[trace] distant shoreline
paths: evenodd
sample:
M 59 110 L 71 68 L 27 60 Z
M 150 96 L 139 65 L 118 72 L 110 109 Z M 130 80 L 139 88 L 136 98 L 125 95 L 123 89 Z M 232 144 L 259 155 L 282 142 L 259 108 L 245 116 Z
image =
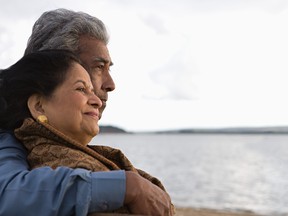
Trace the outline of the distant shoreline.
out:
M 248 211 L 246 212 L 225 211 L 205 209 L 184 208 L 183 208 L 176 208 L 176 212 L 175 216 L 261 216 L 259 215 L 258 215 Z M 89 214 L 89 216 L 127 216 L 131 214 L 126 214 L 108 213 L 91 213 L 93 214 Z M 138 214 L 134 216 L 145 216 L 143 215 L 138 215 Z
M 100 133 L 126 133 L 135 134 L 139 133 L 162 134 L 288 134 L 288 127 L 246 127 L 232 128 L 234 127 L 228 128 L 219 128 L 213 129 L 215 128 L 200 129 L 196 128 L 192 129 L 181 129 L 157 131 L 129 132 L 121 128 L 113 126 L 101 126 L 100 124 Z
M 188 208 L 177 208 L 176 206 L 176 216 L 262 216 L 249 211 L 226 211 L 222 210 L 204 209 Z

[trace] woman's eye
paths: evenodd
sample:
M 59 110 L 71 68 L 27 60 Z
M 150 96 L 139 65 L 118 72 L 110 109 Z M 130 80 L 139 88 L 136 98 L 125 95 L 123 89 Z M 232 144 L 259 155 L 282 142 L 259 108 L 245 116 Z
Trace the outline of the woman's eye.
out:
M 86 88 L 82 87 L 78 87 L 80 88 L 77 88 L 77 90 L 85 93 L 86 92 Z

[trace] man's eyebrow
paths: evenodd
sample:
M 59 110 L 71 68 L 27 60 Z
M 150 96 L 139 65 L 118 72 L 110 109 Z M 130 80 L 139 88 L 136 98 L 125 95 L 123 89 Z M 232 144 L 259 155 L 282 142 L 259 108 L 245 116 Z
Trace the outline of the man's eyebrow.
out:
M 93 60 L 93 61 L 98 62 L 102 62 L 106 64 L 110 64 L 108 65 L 111 66 L 115 63 L 109 61 L 109 60 L 99 57 L 95 57 Z

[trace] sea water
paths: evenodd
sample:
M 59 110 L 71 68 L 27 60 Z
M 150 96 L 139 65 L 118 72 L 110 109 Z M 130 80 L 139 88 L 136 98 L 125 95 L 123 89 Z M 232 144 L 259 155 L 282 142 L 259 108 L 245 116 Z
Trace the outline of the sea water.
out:
M 121 149 L 123 152 L 136 167 L 146 171 L 152 175 L 160 179 L 169 193 L 175 205 L 181 207 L 208 208 L 223 210 L 233 210 L 250 211 L 265 215 L 284 215 L 288 214 L 288 135 L 260 134 L 144 134 L 112 134 L 108 133 L 99 135 L 92 140 L 91 144 L 97 144 L 106 145 Z

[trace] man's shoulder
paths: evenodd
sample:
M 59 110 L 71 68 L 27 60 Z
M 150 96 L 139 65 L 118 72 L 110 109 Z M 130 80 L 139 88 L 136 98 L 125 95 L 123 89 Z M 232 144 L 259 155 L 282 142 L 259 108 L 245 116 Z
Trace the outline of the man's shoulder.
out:
M 0 139 L 8 139 L 6 138 L 12 139 L 16 139 L 14 135 L 13 131 L 8 130 L 0 129 Z
M 14 135 L 13 131 L 6 130 L 0 129 L 0 148 L 8 145 L 11 147 L 14 145 L 15 147 L 15 144 L 18 148 L 19 146 L 19 142 Z M 21 144 L 20 146 L 22 146 Z

